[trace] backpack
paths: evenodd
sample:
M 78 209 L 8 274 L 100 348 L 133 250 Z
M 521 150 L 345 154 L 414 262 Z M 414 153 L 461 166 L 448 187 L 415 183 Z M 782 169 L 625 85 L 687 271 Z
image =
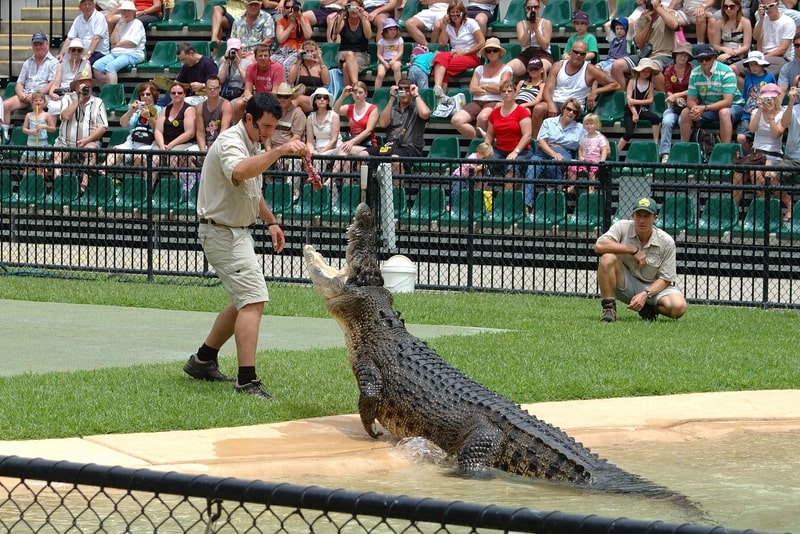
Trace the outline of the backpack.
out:
M 689 138 L 689 142 L 695 142 L 699 144 L 704 163 L 707 162 L 713 150 L 715 143 L 715 137 L 713 133 L 704 129 L 697 125 L 692 128 Z

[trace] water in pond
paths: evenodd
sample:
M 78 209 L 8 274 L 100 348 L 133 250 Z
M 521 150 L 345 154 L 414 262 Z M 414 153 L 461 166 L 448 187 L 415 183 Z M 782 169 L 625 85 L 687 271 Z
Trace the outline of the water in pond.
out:
M 686 495 L 701 506 L 712 524 L 723 525 L 728 528 L 800 533 L 800 456 L 798 452 L 800 430 L 773 432 L 737 430 L 715 439 L 701 439 L 677 443 L 637 441 L 632 443 L 594 447 L 594 451 L 625 469 Z M 694 520 L 682 510 L 667 502 L 644 497 L 601 493 L 546 483 L 532 482 L 518 477 L 500 476 L 491 480 L 472 480 L 451 476 L 452 471 L 434 463 L 430 455 L 420 454 L 419 443 L 415 441 L 406 446 L 400 445 L 393 453 L 425 458 L 398 469 L 361 473 L 352 477 L 304 476 L 300 479 L 286 481 L 295 483 L 432 498 L 575 513 L 638 519 L 658 519 L 669 522 L 680 523 Z

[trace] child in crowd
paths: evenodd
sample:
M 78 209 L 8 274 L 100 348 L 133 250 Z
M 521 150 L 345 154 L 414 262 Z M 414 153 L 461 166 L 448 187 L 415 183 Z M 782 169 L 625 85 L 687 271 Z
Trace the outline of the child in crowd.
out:
M 590 163 L 595 163 L 604 161 L 609 157 L 610 147 L 608 140 L 599 130 L 601 123 L 599 116 L 593 113 L 589 113 L 584 117 L 583 122 L 585 133 L 580 137 L 577 159 L 583 162 Z M 590 180 L 596 181 L 596 177 L 597 167 L 590 165 L 572 165 L 568 167 L 568 179 L 572 181 L 576 180 L 578 173 L 588 173 Z M 575 192 L 575 185 L 570 185 L 567 189 L 567 193 L 572 194 Z M 592 186 L 589 188 L 589 192 L 594 192 L 596 188 Z
M 628 22 L 626 18 L 622 17 L 613 20 L 610 25 L 610 31 L 607 36 L 607 39 L 610 43 L 608 54 L 606 59 L 599 62 L 597 66 L 606 72 L 610 72 L 613 63 L 615 59 L 627 57 L 629 54 L 629 42 L 627 38 L 628 26 Z
M 573 16 L 573 26 L 576 30 L 576 34 L 569 37 L 565 49 L 562 59 L 567 60 L 573 45 L 577 40 L 583 40 L 587 45 L 587 54 L 584 59 L 592 63 L 598 56 L 599 50 L 596 38 L 593 34 L 589 33 L 588 29 L 590 21 L 587 13 L 583 11 L 578 11 Z
M 633 136 L 636 125 L 641 118 L 651 122 L 653 133 L 653 139 L 658 144 L 660 140 L 660 130 L 661 116 L 649 110 L 654 98 L 653 76 L 661 72 L 658 63 L 648 58 L 642 58 L 637 66 L 632 69 L 632 76 L 627 86 L 626 93 L 626 107 L 624 113 L 624 122 L 625 132 L 618 143 L 618 148 L 621 152 Z
M 529 110 L 532 118 L 532 131 L 534 136 L 538 133 L 541 123 L 542 118 L 547 116 L 547 103 L 543 98 L 546 79 L 547 77 L 542 60 L 538 58 L 533 58 L 528 62 L 527 71 L 530 77 L 526 80 L 520 80 L 517 85 L 517 93 L 514 101 L 519 105 Z
M 448 212 L 457 200 L 461 190 L 469 187 L 468 181 L 459 180 L 460 177 L 475 176 L 481 177 L 487 174 L 485 165 L 475 163 L 474 160 L 487 159 L 492 159 L 494 151 L 490 143 L 482 142 L 475 147 L 475 152 L 468 155 L 466 160 L 473 160 L 461 164 L 451 175 L 456 178 L 453 182 L 449 199 L 446 208 Z M 484 200 L 487 211 L 491 211 L 491 191 L 484 191 Z M 484 183 L 480 182 L 475 182 L 472 186 L 476 189 L 482 189 Z
M 409 63 L 408 76 L 417 87 L 421 90 L 429 88 L 429 80 L 432 68 L 432 62 L 436 53 L 429 51 L 428 47 L 423 45 L 416 45 L 412 50 Z
M 396 21 L 392 18 L 388 18 L 383 22 L 382 32 L 382 36 L 377 45 L 378 64 L 374 87 L 376 89 L 381 88 L 385 75 L 391 70 L 394 74 L 395 84 L 399 83 L 401 76 L 402 57 L 404 45 L 404 41 L 400 34 L 400 30 Z
M 27 146 L 34 147 L 42 147 L 49 146 L 48 136 L 48 132 L 56 132 L 55 116 L 47 112 L 46 106 L 47 102 L 43 92 L 37 91 L 32 93 L 30 100 L 32 111 L 27 113 L 22 124 L 22 132 L 28 135 L 27 142 Z M 24 153 L 23 159 L 29 162 L 40 163 L 44 162 L 49 156 L 52 157 L 52 153 L 46 151 L 30 150 Z M 39 172 L 39 169 L 26 169 L 26 172 Z
M 751 115 L 757 108 L 757 102 L 760 95 L 761 88 L 767 84 L 777 84 L 775 76 L 767 71 L 765 67 L 769 66 L 769 62 L 765 58 L 764 54 L 759 51 L 750 51 L 743 64 L 748 68 L 749 72 L 745 77 L 742 89 L 742 94 L 745 100 L 744 111 L 742 118 L 737 128 L 737 142 L 742 145 L 744 154 L 749 153 L 754 136 L 751 132 L 749 126 Z

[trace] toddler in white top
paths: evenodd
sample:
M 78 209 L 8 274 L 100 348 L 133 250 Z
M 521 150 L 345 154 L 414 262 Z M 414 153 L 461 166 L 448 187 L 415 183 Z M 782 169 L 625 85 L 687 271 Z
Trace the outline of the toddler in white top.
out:
M 385 75 L 390 71 L 394 72 L 395 84 L 398 84 L 401 77 L 401 70 L 404 41 L 400 34 L 400 30 L 397 22 L 391 18 L 387 18 L 384 22 L 382 28 L 382 37 L 378 42 L 377 50 L 378 62 L 377 72 L 375 80 L 375 89 L 381 88 Z

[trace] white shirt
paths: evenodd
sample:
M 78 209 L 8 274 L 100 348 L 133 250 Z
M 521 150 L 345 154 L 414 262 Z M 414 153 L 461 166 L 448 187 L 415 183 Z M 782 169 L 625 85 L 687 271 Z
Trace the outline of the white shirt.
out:
M 135 18 L 130 21 L 126 22 L 119 21 L 118 25 L 119 31 L 119 38 L 120 42 L 125 41 L 129 41 L 136 44 L 136 48 L 119 47 L 115 47 L 110 51 L 114 56 L 125 55 L 133 55 L 138 62 L 144 61 L 145 55 L 146 32 L 144 27 L 140 20 Z
M 790 44 L 783 56 L 787 61 L 791 61 L 793 57 L 793 48 L 791 44 L 796 31 L 796 26 L 793 20 L 786 15 L 782 14 L 774 23 L 769 17 L 765 17 L 763 25 L 761 49 L 765 54 L 779 47 L 784 39 L 788 39 Z
M 108 25 L 104 16 L 100 11 L 95 10 L 87 21 L 82 14 L 75 18 L 67 35 L 70 40 L 76 38 L 80 39 L 88 52 L 91 42 L 95 36 L 100 36 L 100 41 L 94 51 L 104 54 L 108 54 L 110 49 Z
M 449 40 L 451 50 L 468 50 L 474 46 L 477 42 L 473 34 L 480 29 L 478 24 L 473 18 L 467 18 L 456 33 L 455 28 L 450 24 L 446 25 L 446 30 Z

